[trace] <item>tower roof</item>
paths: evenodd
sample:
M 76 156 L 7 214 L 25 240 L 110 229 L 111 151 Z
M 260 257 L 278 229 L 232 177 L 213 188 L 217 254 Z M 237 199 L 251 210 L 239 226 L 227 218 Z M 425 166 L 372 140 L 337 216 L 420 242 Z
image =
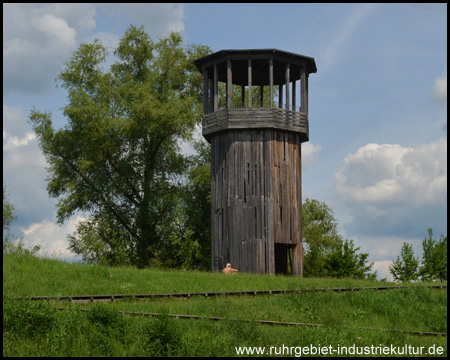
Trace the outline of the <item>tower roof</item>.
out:
M 289 63 L 291 66 L 291 81 L 299 79 L 300 75 L 300 67 L 305 66 L 307 73 L 316 73 L 317 70 L 314 58 L 289 52 L 276 49 L 230 49 L 226 50 L 222 50 L 195 60 L 194 63 L 201 73 L 203 69 L 212 67 L 214 65 L 218 65 L 218 71 L 219 81 L 226 81 L 226 61 L 231 59 L 233 70 L 233 84 L 244 85 L 247 83 L 248 60 L 252 59 L 253 85 L 268 85 L 269 78 L 269 74 L 266 63 L 271 58 L 274 62 L 274 84 L 285 84 L 285 73 L 283 64 Z

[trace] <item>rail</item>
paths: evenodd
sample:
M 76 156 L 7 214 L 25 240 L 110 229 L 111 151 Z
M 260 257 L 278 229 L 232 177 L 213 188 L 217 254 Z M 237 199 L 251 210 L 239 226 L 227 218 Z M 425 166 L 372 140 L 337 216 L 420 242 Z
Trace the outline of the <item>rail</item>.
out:
M 257 108 L 272 108 L 270 107 L 286 110 L 298 112 L 302 112 L 301 106 L 295 106 L 291 104 L 287 105 L 288 104 L 280 104 L 274 101 L 272 107 L 269 100 L 265 100 L 263 101 L 253 101 L 251 108 L 248 104 L 248 101 L 233 101 L 232 104 L 231 109 L 250 108 L 248 109 Z M 219 103 L 218 107 L 218 111 L 228 109 L 225 103 Z M 211 109 L 208 113 L 212 113 Z
M 189 298 L 197 296 L 207 297 L 220 296 L 254 295 L 275 295 L 290 294 L 312 292 L 324 292 L 328 291 L 337 292 L 344 292 L 366 290 L 370 290 L 379 291 L 397 289 L 407 288 L 410 286 L 384 286 L 382 287 L 341 288 L 330 288 L 308 289 L 296 289 L 292 290 L 288 289 L 270 290 L 258 290 L 236 291 L 212 292 L 169 293 L 141 294 L 86 295 L 54 296 L 44 296 L 22 297 L 16 298 L 19 300 L 68 300 L 72 302 L 82 301 L 83 302 L 109 301 L 113 302 L 117 300 L 129 298 L 141 299 L 170 298 Z M 447 287 L 447 285 L 429 285 L 428 288 L 442 289 Z
M 212 113 L 204 114 L 202 124 L 204 136 L 217 132 L 234 129 L 270 128 L 296 132 L 302 134 L 304 137 L 303 141 L 308 140 L 309 134 L 309 127 L 306 113 L 279 108 L 275 107 L 247 107 L 225 108 Z
M 362 330 L 388 331 L 393 332 L 408 333 L 406 334 L 425 336 L 447 336 L 447 333 L 441 332 L 434 332 L 415 330 L 392 329 L 386 328 L 359 327 L 339 326 L 332 326 L 323 324 L 288 322 L 268 320 L 246 319 L 236 319 L 221 317 L 214 317 L 198 315 L 176 314 L 165 314 L 145 312 L 135 312 L 118 310 L 118 312 L 124 315 L 128 315 L 150 317 L 161 317 L 165 316 L 177 319 L 186 319 L 197 320 L 206 319 L 212 321 L 233 321 L 257 323 L 265 325 L 280 326 L 293 326 L 300 327 L 298 326 L 315 327 L 324 327 L 346 329 L 346 328 Z M 69 311 L 71 308 L 66 308 L 58 307 L 57 310 Z M 81 309 L 81 311 L 92 311 L 89 309 Z

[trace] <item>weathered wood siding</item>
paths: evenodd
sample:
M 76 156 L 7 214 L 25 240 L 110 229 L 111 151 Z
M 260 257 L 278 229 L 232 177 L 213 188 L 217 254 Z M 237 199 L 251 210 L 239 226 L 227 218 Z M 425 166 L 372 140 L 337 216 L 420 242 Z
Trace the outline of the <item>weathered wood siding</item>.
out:
M 293 245 L 293 273 L 300 276 L 302 272 L 301 215 L 301 134 L 273 129 L 253 129 L 249 128 L 218 133 L 211 136 L 212 158 L 211 210 L 212 214 L 212 269 L 219 272 L 229 262 L 241 272 L 266 273 L 275 274 L 275 242 Z
M 309 137 L 309 130 L 307 114 L 302 112 L 292 111 L 273 107 L 271 108 L 247 108 L 225 109 L 204 115 L 202 125 L 202 135 L 210 141 L 211 135 L 221 131 L 236 129 L 242 129 L 271 128 L 300 133 L 302 142 L 308 141 Z

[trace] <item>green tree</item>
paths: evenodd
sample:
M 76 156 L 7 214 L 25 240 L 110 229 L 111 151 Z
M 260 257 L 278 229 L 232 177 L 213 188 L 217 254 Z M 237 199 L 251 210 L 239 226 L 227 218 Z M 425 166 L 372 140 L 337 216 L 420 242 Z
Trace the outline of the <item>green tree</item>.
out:
M 303 244 L 305 249 L 304 256 L 304 272 L 305 276 L 321 276 L 326 275 L 325 262 L 326 257 L 333 251 L 339 249 L 343 241 L 341 237 L 338 233 L 338 225 L 337 221 L 334 217 L 332 209 L 328 207 L 326 203 L 322 203 L 317 200 L 306 198 L 302 206 L 303 224 L 302 228 L 303 236 Z
M 164 226 L 171 223 L 176 206 L 177 180 L 184 172 L 186 160 L 177 145 L 180 140 L 189 140 L 195 125 L 201 117 L 201 94 L 202 78 L 192 61 L 211 52 L 209 48 L 197 45 L 184 46 L 180 34 L 174 33 L 155 42 L 140 28 L 130 26 L 122 37 L 114 54 L 119 59 L 105 72 L 103 66 L 108 54 L 106 47 L 96 40 L 92 43 L 83 43 L 67 62 L 58 77 L 59 84 L 68 91 L 68 103 L 63 109 L 68 122 L 64 128 L 57 130 L 52 125 L 51 114 L 35 110 L 31 112 L 30 121 L 49 166 L 49 180 L 47 189 L 51 197 L 59 198 L 57 205 L 58 222 L 62 223 L 77 212 L 86 213 L 87 219 L 81 223 L 76 233 L 69 238 L 71 250 L 93 261 L 99 257 L 110 263 L 117 256 L 123 262 L 143 267 L 149 264 L 162 240 Z
M 432 228 L 428 228 L 428 237 L 423 240 L 423 256 L 422 265 L 419 271 L 422 280 L 427 281 L 432 280 L 447 281 L 447 237 L 441 234 L 439 240 L 434 239 Z
M 374 263 L 367 264 L 368 253 L 357 254 L 359 247 L 355 248 L 354 245 L 353 240 L 345 240 L 338 249 L 333 250 L 325 259 L 325 267 L 328 276 L 340 278 L 355 278 L 362 279 L 367 278 L 372 279 L 376 279 L 377 273 L 370 273 Z
M 162 265 L 172 267 L 179 267 L 187 269 L 197 269 L 201 270 L 210 269 L 211 257 L 211 211 L 210 207 L 211 195 L 211 171 L 210 162 L 211 150 L 209 144 L 202 140 L 193 143 L 196 154 L 189 157 L 187 165 L 186 177 L 184 185 L 180 188 L 179 199 L 176 216 L 170 227 L 165 228 L 167 233 L 165 237 L 168 241 L 162 242 L 160 250 L 158 254 L 158 259 Z
M 11 242 L 11 238 L 10 227 L 12 222 L 17 219 L 15 207 L 9 200 L 5 184 L 3 184 L 3 248 L 5 251 L 5 245 Z
M 196 257 L 190 256 L 184 256 L 185 264 L 198 269 L 211 269 L 211 147 L 206 141 L 201 140 L 193 144 L 197 154 L 190 157 L 190 166 L 187 173 L 187 182 L 183 192 L 184 213 L 186 214 L 185 229 L 185 233 L 191 234 L 191 242 L 194 242 L 194 248 L 198 249 Z M 184 247 L 188 252 L 191 247 L 188 242 Z
M 396 281 L 408 282 L 413 280 L 417 280 L 419 276 L 418 270 L 419 264 L 419 259 L 414 257 L 414 253 L 413 251 L 412 244 L 408 244 L 407 242 L 404 242 L 401 249 L 401 254 L 397 258 L 397 260 L 390 265 L 389 269 L 393 277 Z

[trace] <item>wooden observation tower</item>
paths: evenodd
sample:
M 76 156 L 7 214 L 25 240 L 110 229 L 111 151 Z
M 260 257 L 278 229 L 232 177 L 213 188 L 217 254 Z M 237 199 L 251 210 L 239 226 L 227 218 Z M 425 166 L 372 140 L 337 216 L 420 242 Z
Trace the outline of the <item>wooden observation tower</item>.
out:
M 301 154 L 301 143 L 309 140 L 308 119 L 308 75 L 317 71 L 314 58 L 274 49 L 252 50 L 223 50 L 196 60 L 195 65 L 203 75 L 203 135 L 211 145 L 211 165 L 212 271 L 219 271 L 229 262 L 240 271 L 264 274 L 285 273 L 302 276 L 303 271 L 302 222 Z

